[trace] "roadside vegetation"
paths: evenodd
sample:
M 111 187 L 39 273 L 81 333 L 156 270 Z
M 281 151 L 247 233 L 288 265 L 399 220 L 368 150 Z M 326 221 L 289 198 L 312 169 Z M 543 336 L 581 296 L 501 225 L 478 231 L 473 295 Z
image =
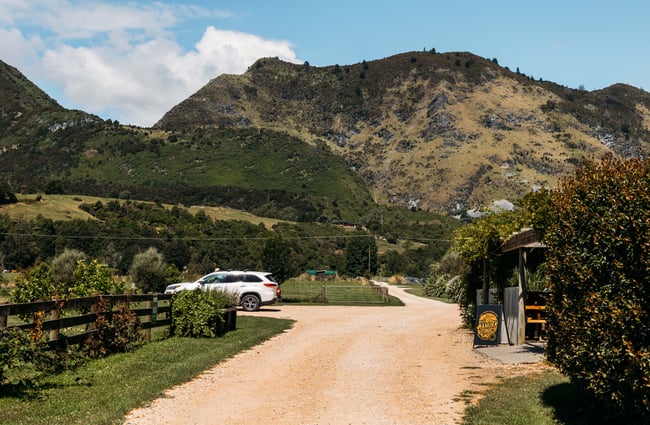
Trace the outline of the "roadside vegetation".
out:
M 574 412 L 581 418 L 588 414 L 602 424 L 645 423 L 650 415 L 650 333 L 648 329 L 650 298 L 647 283 L 650 279 L 650 196 L 650 161 L 606 157 L 599 161 L 589 160 L 573 175 L 564 179 L 557 191 L 536 193 L 524 198 L 518 211 L 489 215 L 456 231 L 453 249 L 468 263 L 468 270 L 463 277 L 464 296 L 460 302 L 467 324 L 474 323 L 473 307 L 476 291 L 486 280 L 490 287 L 502 288 L 507 285 L 513 266 L 505 255 L 499 255 L 500 247 L 513 232 L 525 227 L 532 227 L 547 247 L 544 260 L 533 272 L 544 271 L 543 284 L 550 291 L 546 304 L 548 330 L 547 359 L 562 372 L 585 401 L 583 411 L 573 405 Z M 527 423 L 514 421 L 519 405 L 508 401 L 500 410 L 509 411 L 513 419 L 498 423 Z
M 567 378 L 555 371 L 549 371 L 506 379 L 501 383 L 489 389 L 476 405 L 469 406 L 466 410 L 463 425 L 492 425 L 497 424 L 520 425 L 584 425 L 601 423 L 602 417 L 587 413 L 585 400 Z
M 237 330 L 229 332 L 218 338 L 169 338 L 147 344 L 130 353 L 116 354 L 100 359 L 91 361 L 79 368 L 48 376 L 34 386 L 28 387 L 2 386 L 0 399 L 1 423 L 16 425 L 66 425 L 74 423 L 81 423 L 89 425 L 119 423 L 126 413 L 163 395 L 167 389 L 190 380 L 205 370 L 230 357 L 288 329 L 293 324 L 289 320 L 244 316 L 237 319 Z

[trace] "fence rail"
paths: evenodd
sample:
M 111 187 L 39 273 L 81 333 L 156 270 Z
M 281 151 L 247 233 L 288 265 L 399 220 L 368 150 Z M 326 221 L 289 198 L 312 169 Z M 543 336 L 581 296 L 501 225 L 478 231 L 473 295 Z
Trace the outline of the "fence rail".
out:
M 72 345 L 80 343 L 95 332 L 94 325 L 100 315 L 110 319 L 113 311 L 96 311 L 96 306 L 102 301 L 109 303 L 111 307 L 118 305 L 125 305 L 139 318 L 145 334 L 145 340 L 149 341 L 151 329 L 171 325 L 171 294 L 130 294 L 126 295 L 106 295 L 29 303 L 7 304 L 0 305 L 0 330 L 7 328 L 14 328 L 39 331 L 47 334 L 46 339 L 49 346 L 53 348 L 63 344 L 68 344 Z M 28 320 L 20 319 L 28 316 Z
M 322 299 L 321 302 L 326 303 L 340 303 L 369 304 L 382 304 L 386 302 L 388 298 L 388 288 L 374 285 L 364 286 L 353 286 L 331 285 L 322 286 L 321 295 Z

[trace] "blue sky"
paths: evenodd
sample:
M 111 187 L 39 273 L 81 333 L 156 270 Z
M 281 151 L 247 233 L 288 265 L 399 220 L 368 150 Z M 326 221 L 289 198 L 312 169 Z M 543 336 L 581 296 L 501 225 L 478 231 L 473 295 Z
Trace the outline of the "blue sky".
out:
M 65 107 L 79 109 L 128 124 L 150 126 L 172 107 L 222 73 L 242 73 L 259 57 L 272 56 L 296 63 L 309 62 L 312 66 L 343 65 L 379 59 L 403 52 L 435 48 L 439 52 L 467 51 L 489 59 L 496 58 L 502 66 L 573 88 L 600 89 L 616 83 L 624 83 L 645 89 L 650 88 L 650 1 L 550 0 L 537 2 L 468 0 L 461 1 L 409 0 L 394 1 L 314 0 L 197 0 L 193 1 L 101 0 L 0 0 L 0 59 L 17 68 Z

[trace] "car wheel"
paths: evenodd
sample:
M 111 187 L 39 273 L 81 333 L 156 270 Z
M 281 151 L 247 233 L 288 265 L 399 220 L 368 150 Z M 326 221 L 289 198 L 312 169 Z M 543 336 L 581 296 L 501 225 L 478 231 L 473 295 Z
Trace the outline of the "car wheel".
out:
M 252 294 L 247 294 L 242 297 L 240 301 L 241 307 L 242 305 L 243 310 L 248 311 L 257 311 L 260 307 L 261 302 L 259 296 Z

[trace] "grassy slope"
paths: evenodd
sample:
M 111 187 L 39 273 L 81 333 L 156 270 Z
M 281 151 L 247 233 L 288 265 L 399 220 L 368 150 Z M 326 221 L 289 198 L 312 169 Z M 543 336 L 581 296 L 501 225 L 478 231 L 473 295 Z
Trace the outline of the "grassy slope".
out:
M 54 220 L 93 219 L 91 215 L 79 208 L 81 202 L 91 204 L 98 202 L 106 203 L 117 199 L 90 196 L 64 195 L 41 195 L 41 201 L 36 201 L 37 194 L 18 194 L 19 203 L 0 206 L 0 213 L 7 214 L 13 219 L 30 220 L 40 216 Z M 283 221 L 263 217 L 259 217 L 246 212 L 225 207 L 192 206 L 188 208 L 193 215 L 202 210 L 210 217 L 217 220 L 238 220 L 247 221 L 254 224 L 263 224 L 268 228 Z M 166 206 L 171 209 L 171 204 Z

